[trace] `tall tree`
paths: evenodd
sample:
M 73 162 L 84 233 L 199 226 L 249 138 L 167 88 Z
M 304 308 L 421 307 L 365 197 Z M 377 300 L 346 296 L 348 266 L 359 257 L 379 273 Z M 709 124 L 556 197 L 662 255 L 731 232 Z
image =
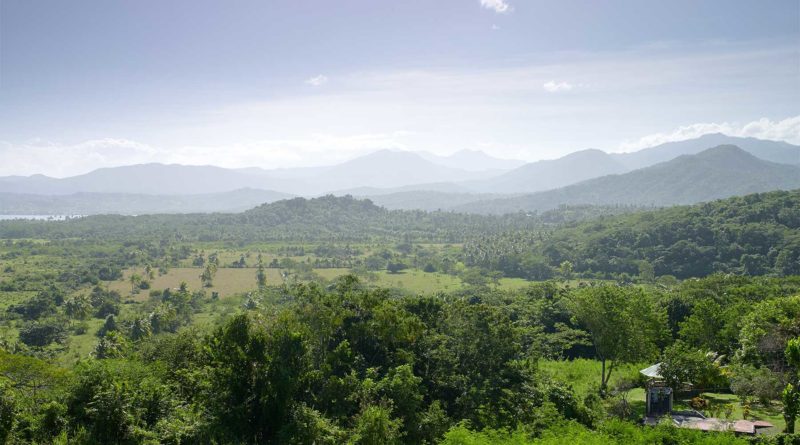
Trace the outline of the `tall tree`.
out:
M 260 253 L 258 256 L 258 268 L 256 276 L 257 281 L 259 289 L 266 287 L 267 279 L 263 263 L 262 255 Z
M 618 364 L 650 359 L 658 355 L 658 342 L 666 336 L 666 312 L 656 304 L 655 299 L 639 288 L 608 285 L 600 285 L 586 288 L 575 293 L 569 302 L 571 312 L 577 322 L 589 332 L 596 356 L 601 362 L 601 394 L 605 394 L 614 367 Z
M 783 413 L 786 424 L 785 432 L 790 434 L 794 433 L 795 427 L 796 419 L 800 410 L 800 369 L 800 337 L 789 340 L 785 351 L 785 355 L 790 368 L 790 381 L 787 385 L 782 394 L 782 400 L 784 408 Z
M 142 277 L 138 274 L 134 273 L 133 272 L 129 278 L 129 281 L 131 285 L 131 293 L 136 293 L 137 289 L 142 280 Z

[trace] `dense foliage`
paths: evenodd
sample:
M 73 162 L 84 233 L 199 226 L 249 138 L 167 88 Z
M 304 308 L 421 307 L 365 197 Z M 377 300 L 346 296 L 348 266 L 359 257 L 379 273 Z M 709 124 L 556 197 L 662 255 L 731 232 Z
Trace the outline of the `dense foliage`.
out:
M 221 214 L 148 215 L 138 216 L 100 215 L 61 221 L 0 221 L 0 238 L 100 238 L 110 240 L 130 240 L 169 239 L 187 241 L 207 241 L 234 240 L 239 242 L 292 240 L 297 241 L 352 241 L 376 239 L 400 240 L 406 238 L 424 241 L 459 242 L 471 234 L 488 233 L 515 228 L 535 228 L 542 224 L 539 219 L 518 215 L 491 217 L 443 212 L 405 211 L 390 211 L 375 205 L 370 201 L 344 197 L 325 196 L 313 199 L 296 198 L 263 205 L 239 214 Z
M 648 269 L 657 276 L 668 275 L 680 278 L 701 277 L 717 272 L 757 275 L 769 274 L 788 275 L 800 274 L 800 191 L 758 194 L 684 207 L 677 207 L 598 219 L 556 229 L 546 234 L 517 231 L 486 235 L 467 243 L 464 248 L 465 261 L 470 265 L 501 271 L 506 275 L 543 279 L 555 275 L 558 267 L 568 260 L 576 273 L 601 278 L 635 276 Z
M 352 276 L 344 276 L 327 289 L 314 283 L 264 288 L 248 297 L 244 307 L 207 332 L 191 328 L 194 315 L 213 302 L 204 295 L 183 289 L 154 293 L 151 300 L 124 316 L 109 315 L 99 331 L 94 354 L 69 370 L 23 354 L 35 353 L 42 345 L 6 346 L 10 352 L 0 352 L 0 384 L 7 421 L 6 432 L 14 443 L 68 442 L 73 443 L 439 443 L 557 443 L 558 437 L 572 437 L 578 443 L 652 443 L 653 439 L 689 443 L 741 443 L 732 437 L 701 435 L 664 428 L 648 430 L 605 418 L 631 419 L 634 413 L 620 407 L 620 379 L 613 390 L 605 391 L 607 402 L 577 392 L 564 381 L 541 371 L 537 364 L 542 357 L 581 356 L 605 359 L 610 365 L 656 360 L 660 348 L 682 337 L 662 358 L 680 375 L 698 376 L 698 384 L 717 368 L 693 352 L 708 350 L 704 338 L 693 337 L 691 320 L 707 300 L 742 310 L 736 320 L 726 319 L 724 310 L 717 313 L 722 331 L 735 332 L 723 345 L 731 351 L 730 368 L 751 366 L 784 379 L 789 369 L 771 347 L 800 332 L 800 313 L 795 308 L 800 280 L 765 282 L 763 288 L 753 279 L 720 276 L 700 281 L 688 281 L 668 291 L 645 290 L 636 286 L 596 285 L 573 290 L 550 283 L 537 284 L 520 293 L 476 289 L 437 297 L 400 296 L 387 290 L 369 288 Z M 749 327 L 754 316 L 775 324 L 756 331 Z M 89 302 L 115 298 L 96 288 Z M 612 386 L 608 374 L 594 376 L 597 386 Z M 617 317 L 608 330 L 603 327 L 604 313 Z M 738 306 L 739 297 L 758 302 L 747 307 Z M 773 343 L 757 340 L 764 335 L 777 336 Z M 55 312 L 66 312 L 66 303 Z M 628 330 L 613 329 L 631 324 Z
M 539 216 L 480 217 L 445 213 L 392 212 L 352 198 L 284 201 L 235 215 L 124 217 L 96 217 L 60 222 L 11 222 L 0 224 L 4 239 L 0 255 L 0 443 L 136 444 L 141 443 L 407 444 L 560 443 L 686 443 L 739 444 L 745 440 L 724 434 L 704 435 L 668 427 L 644 428 L 634 424 L 643 414 L 638 369 L 660 361 L 663 378 L 708 415 L 767 418 L 789 432 L 800 409 L 800 276 L 793 270 L 800 226 L 800 192 L 775 192 L 700 205 L 586 219 L 593 209 L 566 209 Z M 380 271 L 393 279 L 409 269 L 441 279 L 456 275 L 460 282 L 446 292 L 421 294 L 372 284 L 371 278 Z M 247 275 L 247 292 L 219 296 L 217 273 L 236 271 Z M 200 284 L 153 288 L 152 284 L 175 267 L 189 272 Z M 503 274 L 549 280 L 506 289 L 499 284 Z M 326 280 L 314 272 L 326 267 L 348 267 L 353 273 Z M 710 391 L 731 396 L 725 404 L 701 397 Z M 793 436 L 772 436 L 757 443 L 791 443 Z M 424 243 L 436 239 L 470 240 L 463 245 Z M 369 242 L 353 243 L 350 236 L 362 229 Z M 687 251 L 686 242 L 705 254 L 699 261 Z M 574 280 L 594 276 L 618 278 L 604 281 Z M 286 236 L 276 244 L 247 244 Z M 224 252 L 216 248 L 230 245 L 246 248 Z M 559 363 L 569 372 L 550 372 Z

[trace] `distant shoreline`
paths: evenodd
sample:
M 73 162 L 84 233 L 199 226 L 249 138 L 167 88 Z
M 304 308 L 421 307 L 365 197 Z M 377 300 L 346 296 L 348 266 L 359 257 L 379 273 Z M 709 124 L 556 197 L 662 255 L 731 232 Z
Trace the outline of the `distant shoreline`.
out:
M 36 214 L 32 215 L 28 215 L 10 214 L 8 215 L 0 214 L 0 221 L 7 220 L 46 220 L 61 221 L 69 219 L 77 218 L 81 218 L 86 215 L 65 215 L 61 214 L 51 215 Z

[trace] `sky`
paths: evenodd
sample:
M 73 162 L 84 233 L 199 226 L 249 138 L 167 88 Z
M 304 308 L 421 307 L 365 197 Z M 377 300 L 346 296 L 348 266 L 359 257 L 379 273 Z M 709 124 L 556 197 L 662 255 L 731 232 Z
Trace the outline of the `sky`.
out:
M 611 152 L 627 151 L 715 132 L 800 143 L 800 3 L 796 1 L 681 0 L 559 1 L 513 0 L 294 0 L 290 1 L 130 0 L 0 0 L 0 175 L 44 174 L 60 177 L 83 173 L 101 167 L 149 162 L 271 168 L 331 164 L 384 148 L 448 154 L 462 149 L 481 150 L 498 157 L 532 160 L 555 158 L 580 149 L 597 148 Z

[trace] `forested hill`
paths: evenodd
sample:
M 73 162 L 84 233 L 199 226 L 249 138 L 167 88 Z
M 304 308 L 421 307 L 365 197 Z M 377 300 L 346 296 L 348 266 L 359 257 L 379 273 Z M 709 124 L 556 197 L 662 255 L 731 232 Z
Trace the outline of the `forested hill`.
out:
M 443 212 L 427 212 L 419 210 L 388 210 L 375 204 L 369 200 L 360 200 L 351 196 L 337 197 L 328 195 L 319 198 L 309 199 L 297 198 L 263 205 L 243 213 L 231 216 L 233 225 L 241 227 L 252 227 L 254 232 L 271 238 L 334 239 L 356 239 L 379 238 L 390 239 L 435 240 L 449 242 L 459 242 L 478 233 L 503 231 L 518 227 L 532 229 L 541 225 L 540 219 L 517 215 L 494 217 Z
M 508 276 L 522 276 L 530 278 L 549 278 L 564 261 L 569 261 L 578 274 L 606 278 L 639 275 L 673 275 L 678 278 L 701 277 L 715 272 L 740 273 L 751 275 L 776 274 L 783 275 L 800 274 L 800 190 L 756 194 L 689 206 L 675 207 L 596 219 L 561 227 L 545 237 L 533 236 L 524 231 L 487 235 L 464 245 L 465 257 L 468 265 L 503 271 Z
M 724 145 L 708 149 L 696 155 L 684 155 L 667 162 L 619 175 L 609 175 L 561 188 L 517 197 L 474 202 L 453 209 L 457 211 L 500 214 L 521 211 L 527 212 L 548 210 L 563 205 L 578 205 L 582 204 L 605 205 L 669 206 L 691 204 L 729 197 L 776 190 L 789 190 L 800 188 L 800 167 L 762 160 L 734 145 Z
M 309 200 L 299 198 L 263 205 L 243 213 L 128 216 L 101 215 L 63 221 L 0 221 L 0 238 L 115 240 L 125 242 L 149 240 L 253 242 L 258 241 L 326 242 L 333 241 L 355 241 L 464 243 L 463 260 L 469 266 L 504 272 L 505 276 L 543 279 L 552 278 L 563 262 L 570 261 L 574 271 L 586 277 L 613 278 L 628 275 L 673 275 L 679 278 L 702 276 L 715 272 L 729 272 L 753 275 L 774 274 L 800 274 L 800 190 L 750 195 L 690 206 L 633 212 L 631 208 L 567 207 L 537 215 L 513 214 L 499 216 L 417 211 L 389 211 L 367 200 L 328 196 Z
M 419 240 L 443 242 L 461 242 L 478 234 L 521 229 L 531 230 L 542 225 L 542 219 L 523 215 L 487 216 L 439 212 L 409 211 L 391 211 L 376 205 L 368 200 L 359 200 L 349 196 L 337 197 L 329 196 L 311 199 L 297 198 L 263 205 L 242 213 L 149 215 L 135 216 L 97 215 L 63 221 L 0 221 L 0 238 L 43 238 L 47 239 L 74 238 L 127 240 L 136 239 L 165 239 L 213 241 L 219 240 L 240 242 L 282 240 L 305 241 L 355 241 L 376 239 L 391 240 Z M 578 212 L 579 219 L 590 215 L 591 210 Z M 551 214 L 547 217 L 558 219 L 558 215 Z

